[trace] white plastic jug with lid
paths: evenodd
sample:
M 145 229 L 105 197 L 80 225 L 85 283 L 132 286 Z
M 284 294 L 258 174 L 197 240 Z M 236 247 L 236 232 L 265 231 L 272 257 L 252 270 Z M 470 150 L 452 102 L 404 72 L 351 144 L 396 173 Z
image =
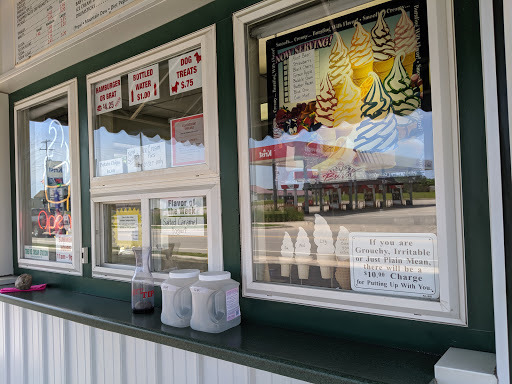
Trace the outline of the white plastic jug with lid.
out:
M 169 278 L 161 285 L 162 293 L 162 307 L 161 320 L 163 324 L 181 328 L 189 326 L 192 313 L 192 298 L 189 286 L 198 281 L 198 276 L 200 272 L 198 269 L 183 269 L 169 272 Z
M 239 304 L 239 283 L 231 279 L 231 273 L 226 271 L 218 272 L 211 272 L 201 273 L 197 282 L 190 286 L 190 290 L 192 294 L 192 316 L 190 321 L 190 325 L 192 329 L 199 331 L 211 333 L 219 333 L 236 326 L 240 324 L 241 320 L 241 314 Z

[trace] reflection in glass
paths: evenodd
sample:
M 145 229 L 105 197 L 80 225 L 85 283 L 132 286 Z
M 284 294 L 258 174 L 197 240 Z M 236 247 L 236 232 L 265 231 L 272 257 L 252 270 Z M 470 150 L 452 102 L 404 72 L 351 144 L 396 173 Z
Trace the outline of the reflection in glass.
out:
M 193 164 L 205 163 L 203 119 L 202 115 L 203 109 L 202 88 L 189 87 L 176 94 L 172 95 L 179 87 L 172 89 L 169 83 L 169 61 L 165 60 L 151 66 L 158 78 L 158 84 L 152 84 L 160 91 L 156 99 L 151 98 L 144 102 L 131 102 L 133 89 L 129 90 L 129 76 L 134 76 L 137 71 L 93 85 L 94 94 L 105 85 L 114 94 L 120 93 L 119 106 L 109 105 L 97 100 L 98 105 L 95 106 L 94 151 L 95 167 L 95 176 L 102 176 L 154 170 Z M 201 66 L 200 57 L 192 56 L 192 65 Z
M 198 269 L 203 272 L 208 270 L 208 253 L 206 196 L 186 197 L 150 200 L 151 212 L 151 238 L 153 253 L 153 270 L 159 272 L 168 272 L 175 269 Z
M 386 3 L 345 15 L 333 15 L 288 33 L 253 36 L 258 50 L 249 52 L 249 60 L 259 61 L 259 89 L 251 97 L 264 103 L 260 109 L 252 109 L 249 146 L 253 236 L 254 280 L 260 281 L 395 295 L 434 300 L 439 298 L 436 238 L 437 234 L 432 115 L 430 96 L 428 38 L 425 0 Z
M 18 112 L 18 126 L 19 152 L 20 198 L 24 207 L 21 231 L 23 231 L 23 257 L 29 259 L 55 261 L 65 263 L 72 263 L 72 228 L 71 205 L 71 165 L 69 143 L 68 102 L 66 95 L 43 103 Z

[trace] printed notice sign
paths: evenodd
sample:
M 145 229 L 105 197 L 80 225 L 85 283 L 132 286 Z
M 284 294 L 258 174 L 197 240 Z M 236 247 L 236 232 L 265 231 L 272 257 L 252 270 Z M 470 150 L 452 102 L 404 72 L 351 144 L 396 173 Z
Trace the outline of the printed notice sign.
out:
M 405 234 L 389 233 L 354 233 L 350 233 L 349 242 L 350 251 L 351 285 L 353 291 L 367 292 L 434 299 L 439 298 L 439 286 L 437 248 L 437 239 L 435 234 L 409 233 Z
M 56 261 L 66 263 L 72 263 L 72 237 L 71 233 L 66 235 L 55 235 L 56 243 Z
M 123 173 L 123 159 L 121 158 L 113 158 L 115 159 L 100 161 L 99 160 L 96 172 L 97 170 L 97 176 L 105 176 L 119 174 Z
M 171 137 L 172 153 L 171 160 L 172 166 L 182 166 L 196 164 L 203 164 L 205 161 L 203 114 L 191 116 L 183 118 L 171 120 Z
M 167 234 L 174 236 L 204 236 L 205 223 L 204 214 L 204 197 L 188 197 L 186 198 L 180 198 L 161 200 L 161 223 L 163 227 L 162 230 Z
M 167 164 L 165 142 L 161 142 L 140 147 L 134 147 L 127 150 L 127 168 L 129 173 L 134 172 L 145 171 L 166 168 Z
M 160 98 L 159 89 L 159 71 L 158 64 L 155 64 L 128 74 L 129 104 L 130 106 L 140 104 L 148 101 L 155 100 Z
M 289 57 L 289 63 L 288 67 L 289 77 L 289 82 L 290 102 L 294 103 L 309 100 L 316 99 L 316 83 L 315 60 L 315 50 L 309 50 L 307 51 L 297 53 Z
M 26 259 L 41 260 L 49 260 L 49 248 L 47 247 L 33 246 L 24 246 L 24 256 Z
M 95 99 L 96 111 L 97 115 L 101 114 L 122 108 L 121 87 L 121 77 L 119 76 L 102 82 L 95 85 Z
M 170 94 L 174 95 L 202 87 L 202 75 L 201 50 L 197 49 L 186 54 L 169 59 L 169 72 Z
M 117 241 L 135 242 L 139 241 L 139 215 L 117 214 L 117 228 L 118 234 Z

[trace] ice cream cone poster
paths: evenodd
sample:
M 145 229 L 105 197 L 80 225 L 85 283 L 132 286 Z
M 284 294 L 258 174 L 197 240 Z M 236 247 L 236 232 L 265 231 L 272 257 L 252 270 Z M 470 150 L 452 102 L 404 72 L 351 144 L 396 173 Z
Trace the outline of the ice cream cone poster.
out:
M 336 143 L 344 142 L 341 152 L 354 151 L 356 156 L 339 156 L 326 152 L 321 172 L 352 166 L 364 172 L 394 173 L 425 170 L 426 158 L 431 151 L 425 147 L 425 142 L 430 143 L 431 129 L 430 109 L 429 58 L 426 0 L 399 0 L 370 7 L 269 39 L 266 43 L 269 136 L 276 138 L 299 135 L 304 131 L 318 133 L 310 138 L 313 142 L 338 148 Z M 365 150 L 357 151 L 355 141 L 357 137 L 359 144 L 364 143 Z M 375 148 L 379 149 L 377 154 L 372 153 Z M 422 142 L 423 148 L 417 146 Z

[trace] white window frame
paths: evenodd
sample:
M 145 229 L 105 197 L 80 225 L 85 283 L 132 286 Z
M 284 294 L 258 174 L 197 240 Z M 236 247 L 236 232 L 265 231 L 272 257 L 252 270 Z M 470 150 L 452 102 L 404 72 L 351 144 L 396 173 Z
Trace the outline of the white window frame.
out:
M 18 267 L 23 268 L 75 275 L 82 275 L 81 243 L 82 245 L 81 222 L 80 171 L 78 106 L 77 91 L 77 78 L 66 82 L 15 103 L 14 108 L 15 159 L 16 175 L 16 197 L 17 221 L 17 249 Z M 72 220 L 72 235 L 73 263 L 61 263 L 54 261 L 49 261 L 26 259 L 22 257 L 24 249 L 21 226 L 21 210 L 24 204 L 20 198 L 19 187 L 21 180 L 19 169 L 24 159 L 20 159 L 20 155 L 18 151 L 19 141 L 18 135 L 20 129 L 26 129 L 18 126 L 18 112 L 57 97 L 66 95 L 68 98 L 68 110 L 71 171 L 71 191 L 73 191 L 71 211 Z
M 143 226 L 143 242 L 149 245 L 149 239 L 144 239 L 149 233 L 149 204 L 147 210 L 143 209 L 142 204 L 152 198 L 162 198 L 183 197 L 201 194 L 207 196 L 208 242 L 208 270 L 223 270 L 222 246 L 219 159 L 216 54 L 215 26 L 211 26 L 98 71 L 87 76 L 89 148 L 92 242 L 92 277 L 125 281 L 130 281 L 133 274 L 133 267 L 118 265 L 103 265 L 100 244 L 97 237 L 101 228 L 99 207 L 101 203 L 140 200 Z M 94 126 L 95 122 L 93 84 L 128 73 L 139 68 L 188 52 L 197 47 L 201 47 L 203 114 L 205 149 L 205 163 L 201 164 L 106 176 L 94 176 Z M 160 282 L 165 278 L 166 274 L 155 273 L 156 282 Z
M 234 38 L 235 60 L 238 137 L 242 265 L 242 295 L 248 297 L 357 312 L 463 326 L 467 326 L 466 292 L 464 258 L 463 226 L 459 140 L 458 108 L 452 0 L 427 0 L 427 9 L 432 95 L 433 124 L 436 189 L 436 203 L 440 290 L 440 300 L 436 302 L 389 296 L 382 296 L 360 293 L 256 282 L 253 278 L 251 209 L 249 168 L 249 135 L 251 102 L 249 98 L 249 83 L 254 80 L 248 78 L 248 44 L 246 39 L 250 25 L 312 2 L 311 0 L 267 0 L 236 13 L 233 17 Z M 317 18 L 357 7 L 360 9 L 383 3 L 384 1 L 348 0 L 321 5 L 320 14 Z M 290 28 L 298 26 L 308 21 L 299 15 L 290 17 Z M 267 24 L 270 28 L 278 26 L 280 19 Z M 313 15 L 316 10 L 312 7 L 305 11 Z

